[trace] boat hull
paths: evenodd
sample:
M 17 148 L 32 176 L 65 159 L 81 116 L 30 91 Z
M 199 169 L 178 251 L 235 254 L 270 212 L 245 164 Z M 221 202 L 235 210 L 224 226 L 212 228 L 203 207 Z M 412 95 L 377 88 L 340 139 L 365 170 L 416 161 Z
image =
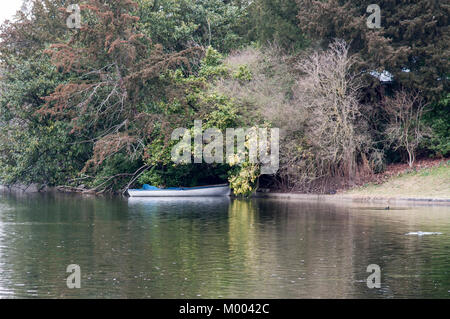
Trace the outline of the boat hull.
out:
M 128 193 L 130 197 L 207 197 L 226 196 L 230 196 L 231 191 L 228 185 L 223 186 L 202 187 L 196 188 L 187 188 L 179 190 L 171 190 L 167 189 L 155 190 L 147 190 L 129 189 Z

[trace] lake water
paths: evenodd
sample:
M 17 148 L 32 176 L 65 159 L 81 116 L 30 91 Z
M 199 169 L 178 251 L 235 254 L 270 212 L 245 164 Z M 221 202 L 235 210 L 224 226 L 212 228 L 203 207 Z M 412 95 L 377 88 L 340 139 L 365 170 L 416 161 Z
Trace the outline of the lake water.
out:
M 334 204 L 288 200 L 234 200 L 226 198 L 143 200 L 110 199 L 47 195 L 25 196 L 0 195 L 0 298 L 319 298 L 403 298 L 407 297 L 450 298 L 450 206 L 402 206 L 384 210 L 382 205 L 370 204 Z M 68 289 L 66 283 L 68 264 L 78 264 L 81 268 L 81 289 Z M 367 267 L 372 263 L 381 267 L 381 288 L 368 289 L 366 281 L 368 276 Z M 418 231 L 443 233 L 439 235 L 420 236 L 404 234 Z

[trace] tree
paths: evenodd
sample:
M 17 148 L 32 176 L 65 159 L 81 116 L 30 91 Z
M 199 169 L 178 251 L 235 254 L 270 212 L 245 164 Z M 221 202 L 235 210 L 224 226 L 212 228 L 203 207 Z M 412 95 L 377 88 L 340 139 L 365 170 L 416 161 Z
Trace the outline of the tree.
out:
M 312 38 L 323 40 L 325 46 L 335 38 L 345 39 L 351 46 L 351 53 L 358 53 L 361 58 L 358 67 L 368 75 L 371 71 L 389 71 L 393 76 L 396 84 L 407 89 L 413 89 L 420 90 L 426 99 L 432 101 L 438 101 L 449 89 L 450 50 L 448 46 L 450 42 L 450 6 L 443 1 L 382 0 L 377 2 L 381 9 L 381 29 L 369 29 L 365 23 L 369 15 L 366 11 L 368 6 L 371 2 L 363 0 L 328 0 L 324 1 L 312 0 L 297 0 L 300 8 L 298 15 L 300 28 L 309 34 Z
M 230 70 L 231 76 L 221 78 L 214 86 L 216 91 L 233 98 L 248 125 L 267 125 L 280 128 L 280 170 L 274 181 L 279 182 L 278 186 L 288 190 L 314 191 L 322 191 L 328 182 L 332 181 L 342 183 L 355 182 L 359 172 L 368 171 L 379 161 L 379 153 L 374 149 L 366 121 L 361 113 L 362 107 L 359 98 L 362 86 L 361 78 L 351 70 L 356 58 L 349 55 L 348 45 L 343 41 L 334 42 L 327 51 L 309 52 L 299 59 L 295 59 L 285 53 L 280 47 L 272 46 L 262 49 L 249 48 L 234 53 L 225 60 L 225 64 Z
M 137 30 L 136 25 L 139 18 L 133 15 L 138 5 L 131 0 L 120 0 L 112 2 L 106 2 L 98 0 L 89 0 L 80 6 L 83 13 L 84 24 L 81 29 L 73 34 L 69 41 L 53 44 L 47 52 L 51 55 L 53 63 L 63 72 L 76 74 L 59 86 L 45 98 L 47 104 L 38 111 L 43 116 L 67 119 L 71 126 L 71 134 L 77 135 L 79 139 L 94 143 L 93 156 L 86 164 L 85 171 L 91 168 L 95 169 L 117 154 L 125 152 L 130 158 L 138 160 L 143 155 L 144 147 L 156 128 L 163 134 L 170 124 L 175 124 L 184 114 L 173 114 L 161 108 L 160 100 L 164 98 L 168 99 L 176 93 L 170 83 L 164 80 L 164 75 L 169 69 L 183 67 L 188 73 L 192 59 L 196 59 L 202 54 L 202 48 L 196 47 L 173 53 L 165 53 L 161 45 L 154 43 Z
M 366 152 L 371 143 L 370 137 L 367 133 L 366 125 L 361 113 L 361 105 L 359 101 L 359 96 L 362 86 L 361 78 L 351 70 L 355 60 L 354 56 L 349 56 L 349 46 L 343 41 L 336 41 L 331 43 L 328 50 L 323 52 L 315 52 L 298 64 L 298 68 L 304 75 L 299 78 L 294 88 L 296 106 L 306 111 L 309 115 L 305 123 L 305 135 L 311 147 L 317 171 L 316 176 L 346 176 L 351 184 L 355 181 L 357 159 L 360 154 Z
M 397 92 L 394 97 L 385 97 L 383 103 L 383 107 L 388 115 L 388 124 L 385 132 L 389 140 L 394 146 L 395 150 L 402 148 L 405 149 L 408 155 L 408 163 L 411 168 L 413 166 L 416 156 L 416 151 L 420 143 L 424 138 L 427 131 L 423 124 L 422 119 L 423 114 L 427 105 L 422 97 L 417 93 L 409 93 L 402 89 L 401 91 Z
M 30 1 L 30 10 L 28 14 L 18 13 L 16 21 L 4 24 L 1 29 L 0 56 L 2 63 L 2 74 L 0 90 L 0 178 L 3 184 L 26 183 L 40 183 L 46 185 L 56 185 L 76 175 L 89 157 L 89 149 L 83 144 L 76 144 L 74 137 L 69 135 L 67 131 L 67 123 L 54 119 L 48 118 L 44 119 L 35 113 L 45 104 L 43 97 L 49 94 L 70 75 L 61 75 L 42 51 L 52 42 L 67 38 L 70 32 L 65 25 L 64 15 L 58 10 L 66 2 L 59 0 Z
M 174 51 L 179 51 L 192 46 L 198 45 L 206 47 L 211 46 L 223 52 L 228 52 L 241 46 L 245 41 L 244 36 L 247 30 L 242 25 L 246 23 L 247 19 L 247 9 L 248 5 L 244 1 L 202 0 L 198 1 L 184 0 L 138 0 L 139 6 L 137 14 L 140 18 L 140 30 L 156 42 L 162 44 L 165 50 Z
M 107 3 L 103 1 L 86 1 L 81 5 L 83 27 L 79 30 L 69 30 L 65 23 L 69 14 L 66 10 L 67 1 L 59 0 L 32 1 L 29 14 L 20 14 L 18 21 L 2 26 L 0 49 L 3 70 L 0 103 L 2 130 L 0 141 L 0 178 L 5 182 L 33 182 L 54 185 L 73 179 L 84 168 L 91 180 L 83 180 L 98 190 L 113 187 L 120 187 L 129 179 L 142 163 L 147 141 L 160 134 L 167 137 L 163 132 L 170 130 L 169 125 L 177 125 L 186 118 L 183 89 L 165 75 L 168 70 L 178 68 L 187 74 L 192 63 L 197 62 L 203 51 L 197 47 L 178 52 L 166 53 L 160 45 L 153 42 L 137 30 L 136 4 L 132 1 L 122 0 Z M 181 100 L 177 113 L 167 107 L 170 101 Z
M 18 59 L 30 59 L 35 58 L 42 54 L 41 50 L 50 44 L 67 38 L 70 33 L 65 23 L 64 15 L 60 9 L 67 6 L 68 0 L 31 0 L 27 5 L 30 11 L 26 13 L 18 11 L 16 14 L 17 21 L 10 21 L 0 26 L 0 37 L 2 40 L 0 43 L 0 53 L 1 59 L 9 67 L 13 67 Z
M 249 39 L 253 41 L 257 41 L 262 45 L 267 45 L 268 43 L 275 42 L 283 48 L 290 50 L 299 50 L 305 48 L 308 44 L 305 36 L 298 26 L 298 21 L 296 16 L 299 10 L 298 5 L 295 0 L 258 0 L 250 2 L 248 9 L 249 18 L 248 19 L 248 26 L 249 30 L 248 35 Z
M 429 112 L 424 113 L 424 123 L 429 126 L 433 132 L 432 136 L 428 140 L 426 145 L 427 149 L 431 150 L 436 155 L 440 157 L 446 157 L 450 155 L 450 92 L 439 101 L 440 102 L 435 103 L 429 107 Z

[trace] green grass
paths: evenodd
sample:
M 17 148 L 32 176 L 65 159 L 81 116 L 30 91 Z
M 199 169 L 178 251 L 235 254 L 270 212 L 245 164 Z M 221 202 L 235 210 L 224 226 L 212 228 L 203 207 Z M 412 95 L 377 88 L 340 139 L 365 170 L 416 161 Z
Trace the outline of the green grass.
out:
M 446 161 L 435 167 L 418 170 L 409 170 L 397 176 L 393 177 L 384 183 L 379 185 L 373 184 L 366 184 L 363 186 L 352 189 L 344 193 L 345 195 L 366 196 L 395 197 L 422 198 L 441 198 L 450 199 L 450 161 Z

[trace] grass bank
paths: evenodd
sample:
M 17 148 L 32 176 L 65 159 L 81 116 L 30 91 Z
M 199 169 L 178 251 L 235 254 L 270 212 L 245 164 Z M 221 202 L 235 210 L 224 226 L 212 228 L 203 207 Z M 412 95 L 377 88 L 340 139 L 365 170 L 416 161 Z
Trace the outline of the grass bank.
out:
M 369 197 L 382 197 L 391 198 L 395 197 L 402 198 L 431 198 L 450 199 L 450 160 L 440 162 L 438 165 L 432 167 L 407 169 L 389 178 L 381 183 L 368 183 L 344 192 L 341 195 Z

